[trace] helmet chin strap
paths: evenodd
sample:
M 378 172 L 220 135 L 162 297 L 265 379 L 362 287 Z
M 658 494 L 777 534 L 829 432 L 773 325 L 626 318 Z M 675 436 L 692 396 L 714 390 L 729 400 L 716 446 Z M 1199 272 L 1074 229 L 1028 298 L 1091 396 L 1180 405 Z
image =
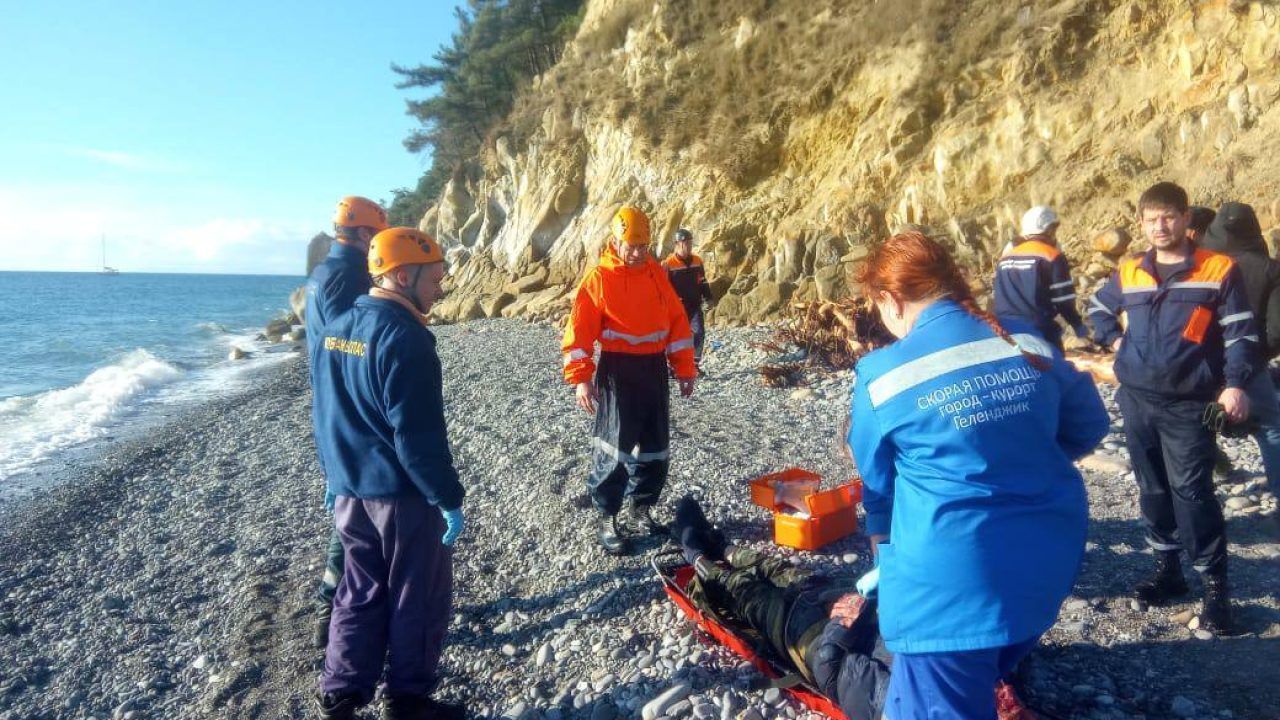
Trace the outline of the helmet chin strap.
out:
M 416 288 L 422 272 L 425 268 L 425 265 L 419 264 L 416 267 L 413 279 L 409 285 L 411 292 L 407 293 L 403 292 L 398 292 L 403 296 L 415 307 L 419 313 L 425 315 L 426 311 L 422 307 L 416 296 Z

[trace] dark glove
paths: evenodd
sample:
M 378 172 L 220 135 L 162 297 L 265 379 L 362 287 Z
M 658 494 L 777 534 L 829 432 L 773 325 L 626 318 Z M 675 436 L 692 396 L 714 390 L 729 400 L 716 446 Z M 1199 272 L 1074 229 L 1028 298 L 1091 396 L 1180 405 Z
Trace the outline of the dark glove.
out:
M 1206 406 L 1202 419 L 1203 423 L 1210 431 L 1228 438 L 1241 438 L 1246 437 L 1256 430 L 1256 422 L 1251 419 L 1238 423 L 1229 422 L 1225 409 L 1220 403 L 1214 402 Z

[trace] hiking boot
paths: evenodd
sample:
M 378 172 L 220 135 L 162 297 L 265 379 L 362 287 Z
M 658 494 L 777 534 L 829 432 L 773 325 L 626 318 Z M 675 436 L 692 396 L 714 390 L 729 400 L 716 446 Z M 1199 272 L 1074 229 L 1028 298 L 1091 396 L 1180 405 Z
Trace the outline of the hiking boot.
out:
M 597 539 L 605 552 L 611 555 L 623 555 L 630 552 L 630 544 L 621 535 L 618 528 L 616 515 L 609 515 L 601 513 L 598 519 Z
M 999 680 L 996 684 L 995 694 L 996 702 L 997 720 L 1038 720 L 1039 716 L 1028 708 L 1019 697 L 1011 684 L 1003 680 Z
M 354 693 L 323 693 L 315 695 L 314 700 L 319 717 L 325 720 L 353 720 L 357 709 L 361 705 L 359 696 Z
M 1155 573 L 1151 578 L 1140 583 L 1134 588 L 1134 598 L 1149 605 L 1160 605 L 1172 599 L 1186 595 L 1189 590 L 1182 573 L 1178 551 L 1157 551 L 1155 555 L 1156 565 Z
M 313 630 L 312 642 L 314 647 L 322 650 L 327 647 L 329 634 L 329 629 L 332 612 L 332 602 L 322 602 L 317 604 L 316 612 L 317 612 Z
M 641 505 L 629 500 L 623 509 L 623 526 L 629 530 L 640 536 L 655 536 L 666 535 L 668 531 L 667 527 L 659 523 L 652 517 L 652 505 Z
M 709 523 L 696 500 L 690 495 L 685 495 L 677 504 L 670 531 L 673 538 L 682 548 L 687 563 L 694 564 L 697 558 L 704 555 L 713 560 L 724 560 L 725 542 L 723 536 Z
M 383 720 L 463 720 L 466 715 L 464 706 L 460 704 L 445 703 L 424 695 L 398 694 L 389 693 L 385 696 L 382 715 Z
M 1227 578 L 1225 573 L 1204 575 L 1204 594 L 1199 626 L 1200 628 L 1216 635 L 1231 635 L 1234 631 Z

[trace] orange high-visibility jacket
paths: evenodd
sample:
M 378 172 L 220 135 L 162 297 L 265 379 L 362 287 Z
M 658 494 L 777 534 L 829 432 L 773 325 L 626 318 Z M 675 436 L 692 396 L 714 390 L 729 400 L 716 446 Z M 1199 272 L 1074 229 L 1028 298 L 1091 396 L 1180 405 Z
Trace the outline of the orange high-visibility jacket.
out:
M 564 377 L 571 385 L 593 379 L 595 343 L 599 341 L 602 351 L 635 354 L 666 353 L 669 363 L 678 379 L 696 378 L 692 335 L 684 309 L 661 265 L 651 257 L 642 267 L 628 268 L 609 244 L 598 265 L 590 270 L 580 283 L 562 345 L 564 356 Z

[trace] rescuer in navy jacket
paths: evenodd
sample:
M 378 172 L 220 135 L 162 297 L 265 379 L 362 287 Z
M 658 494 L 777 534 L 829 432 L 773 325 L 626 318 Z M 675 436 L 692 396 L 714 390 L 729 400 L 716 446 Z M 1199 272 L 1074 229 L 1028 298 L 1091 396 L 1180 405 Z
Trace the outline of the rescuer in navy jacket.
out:
M 367 255 L 369 243 L 376 233 L 387 228 L 386 212 L 376 203 L 364 197 L 348 196 L 339 200 L 333 221 L 335 237 L 326 258 L 313 269 L 306 286 L 304 317 L 313 395 L 315 374 L 314 366 L 323 337 L 323 329 L 328 322 L 351 308 L 356 299 L 369 291 L 371 283 L 367 268 Z M 341 540 L 335 529 L 330 538 L 324 571 L 317 593 L 317 616 L 312 643 L 319 649 L 326 646 L 333 597 L 343 570 Z M 325 507 L 332 511 L 332 497 L 326 492 Z
M 1055 318 L 1061 316 L 1072 328 L 1078 338 L 1088 339 L 1089 333 L 1076 307 L 1076 295 L 1067 259 L 1057 246 L 1056 234 L 1060 224 L 1057 214 L 1047 206 L 1036 206 L 1027 211 L 1021 221 L 1022 240 L 1007 251 L 997 264 L 994 283 L 994 312 L 1002 320 L 1015 318 L 1033 325 L 1047 340 L 1062 349 L 1062 332 Z
M 441 293 L 444 265 L 439 245 L 426 234 L 410 228 L 388 228 L 373 238 L 367 262 L 375 287 L 326 328 L 316 363 L 314 411 L 317 443 L 335 503 L 335 525 L 341 537 L 346 566 L 335 597 L 319 701 L 323 718 L 348 718 L 372 698 L 386 662 L 387 712 L 390 717 L 462 717 L 462 707 L 442 704 L 430 697 L 451 611 L 452 583 L 451 545 L 461 532 L 463 491 L 449 449 L 445 422 L 441 366 L 425 316 Z
M 1159 605 L 1189 592 L 1180 567 L 1179 550 L 1185 550 L 1206 581 L 1201 626 L 1212 632 L 1230 632 L 1232 625 L 1227 580 L 1227 544 L 1223 515 L 1211 482 L 1216 448 L 1214 434 L 1204 423 L 1206 406 L 1216 398 L 1232 423 L 1244 420 L 1250 413 L 1244 389 L 1260 364 L 1259 338 L 1239 268 L 1231 258 L 1196 247 L 1185 235 L 1190 219 L 1187 195 L 1181 187 L 1164 181 L 1149 188 L 1139 199 L 1139 221 L 1153 249 L 1141 255 L 1125 259 L 1107 283 L 1093 297 L 1089 311 L 1097 341 L 1116 349 L 1115 372 L 1121 385 L 1116 398 L 1125 421 L 1126 440 L 1139 488 L 1139 502 L 1148 544 L 1155 550 L 1155 575 L 1134 587 L 1138 601 Z M 1127 315 L 1127 326 L 1122 330 L 1117 316 Z

